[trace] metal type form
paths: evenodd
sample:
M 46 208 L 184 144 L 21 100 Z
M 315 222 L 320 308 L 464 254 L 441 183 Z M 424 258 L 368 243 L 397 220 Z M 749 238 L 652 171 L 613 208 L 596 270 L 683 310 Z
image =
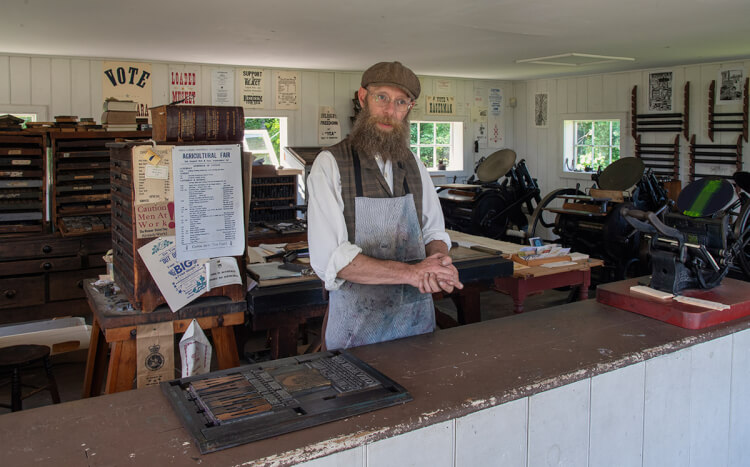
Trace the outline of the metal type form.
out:
M 503 149 L 495 152 L 479 163 L 475 171 L 478 180 L 484 183 L 494 182 L 505 175 L 514 166 L 516 159 L 516 152 L 510 149 Z
M 412 397 L 403 387 L 347 352 L 334 351 L 316 353 L 259 363 L 161 383 L 161 387 L 184 426 L 192 435 L 203 454 L 294 431 L 386 407 L 411 401 Z
M 546 195 L 537 206 L 529 222 L 529 237 L 543 236 L 542 228 L 550 229 L 556 237 L 547 241 L 559 243 L 576 251 L 604 260 L 605 264 L 598 272 L 597 282 L 607 282 L 646 273 L 648 260 L 640 241 L 640 234 L 623 218 L 622 209 L 632 209 L 650 211 L 664 210 L 668 205 L 667 191 L 661 186 L 652 169 L 644 171 L 642 162 L 635 158 L 626 158 L 627 162 L 616 162 L 600 173 L 591 175 L 599 187 L 588 195 L 584 194 L 579 187 L 558 189 Z M 630 194 L 618 188 L 626 185 L 630 188 L 635 186 Z
M 536 205 L 540 200 L 540 191 L 536 179 L 532 178 L 524 159 L 513 165 L 515 154 L 512 150 L 500 150 L 485 160 L 480 160 L 476 167 L 476 179 L 474 175 L 464 184 L 439 185 L 437 189 L 445 220 L 446 228 L 458 231 L 495 239 L 516 240 L 525 238 L 528 227 L 528 214 L 534 211 Z M 491 182 L 481 182 L 488 178 Z M 505 175 L 501 182 L 496 181 Z M 486 174 L 480 177 L 480 171 Z
M 627 190 L 634 186 L 642 177 L 646 167 L 641 159 L 630 157 L 626 157 L 618 160 L 611 164 L 599 175 L 597 183 L 600 189 L 623 191 Z
M 652 269 L 650 287 L 675 294 L 687 289 L 710 289 L 719 285 L 736 261 L 749 279 L 748 245 L 750 241 L 750 196 L 743 192 L 731 203 L 734 193 L 730 182 L 721 178 L 706 178 L 691 183 L 681 193 L 677 203 L 679 213 L 665 213 L 661 218 L 656 213 L 637 210 L 624 210 L 623 214 L 627 222 L 649 239 L 649 251 Z

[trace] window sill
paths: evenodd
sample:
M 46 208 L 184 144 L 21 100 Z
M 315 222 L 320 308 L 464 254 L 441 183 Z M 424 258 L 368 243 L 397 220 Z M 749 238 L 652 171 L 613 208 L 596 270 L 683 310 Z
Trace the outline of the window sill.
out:
M 591 176 L 597 172 L 573 172 L 563 171 L 560 175 L 561 178 L 568 179 L 583 180 L 587 180 L 591 181 L 592 180 Z

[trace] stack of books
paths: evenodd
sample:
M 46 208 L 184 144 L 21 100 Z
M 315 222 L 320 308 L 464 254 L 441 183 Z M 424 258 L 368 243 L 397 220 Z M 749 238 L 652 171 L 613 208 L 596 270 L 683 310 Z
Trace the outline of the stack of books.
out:
M 106 99 L 103 105 L 104 112 L 101 120 L 104 127 L 109 131 L 137 131 L 137 123 L 136 119 L 137 113 L 137 103 L 133 101 L 122 101 L 114 99 Z
M 55 127 L 60 129 L 62 132 L 69 131 L 73 132 L 77 130 L 78 124 L 78 116 L 62 115 L 54 116 L 55 120 Z

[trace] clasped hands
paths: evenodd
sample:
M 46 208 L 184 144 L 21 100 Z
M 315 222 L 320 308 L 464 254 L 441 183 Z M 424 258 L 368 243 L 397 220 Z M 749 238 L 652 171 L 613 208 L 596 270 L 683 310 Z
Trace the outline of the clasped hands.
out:
M 457 268 L 452 263 L 452 257 L 443 253 L 436 253 L 429 256 L 420 262 L 413 265 L 415 277 L 411 285 L 418 288 L 421 293 L 453 292 L 454 288 L 463 289 L 463 285 L 459 280 Z

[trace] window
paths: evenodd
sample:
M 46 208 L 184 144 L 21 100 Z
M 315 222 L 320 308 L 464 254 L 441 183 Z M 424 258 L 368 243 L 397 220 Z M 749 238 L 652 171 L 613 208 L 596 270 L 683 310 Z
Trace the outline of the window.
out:
M 256 161 L 262 160 L 264 164 L 278 166 L 280 165 L 278 156 L 281 148 L 287 145 L 286 138 L 286 118 L 245 118 L 245 140 L 244 149 L 253 153 L 254 159 Z
M 571 172 L 588 172 L 602 169 L 620 158 L 621 135 L 620 130 L 620 119 L 603 119 L 599 120 L 564 120 L 564 171 Z
M 463 126 L 462 122 L 441 122 L 411 121 L 410 148 L 422 161 L 429 170 L 463 170 Z

